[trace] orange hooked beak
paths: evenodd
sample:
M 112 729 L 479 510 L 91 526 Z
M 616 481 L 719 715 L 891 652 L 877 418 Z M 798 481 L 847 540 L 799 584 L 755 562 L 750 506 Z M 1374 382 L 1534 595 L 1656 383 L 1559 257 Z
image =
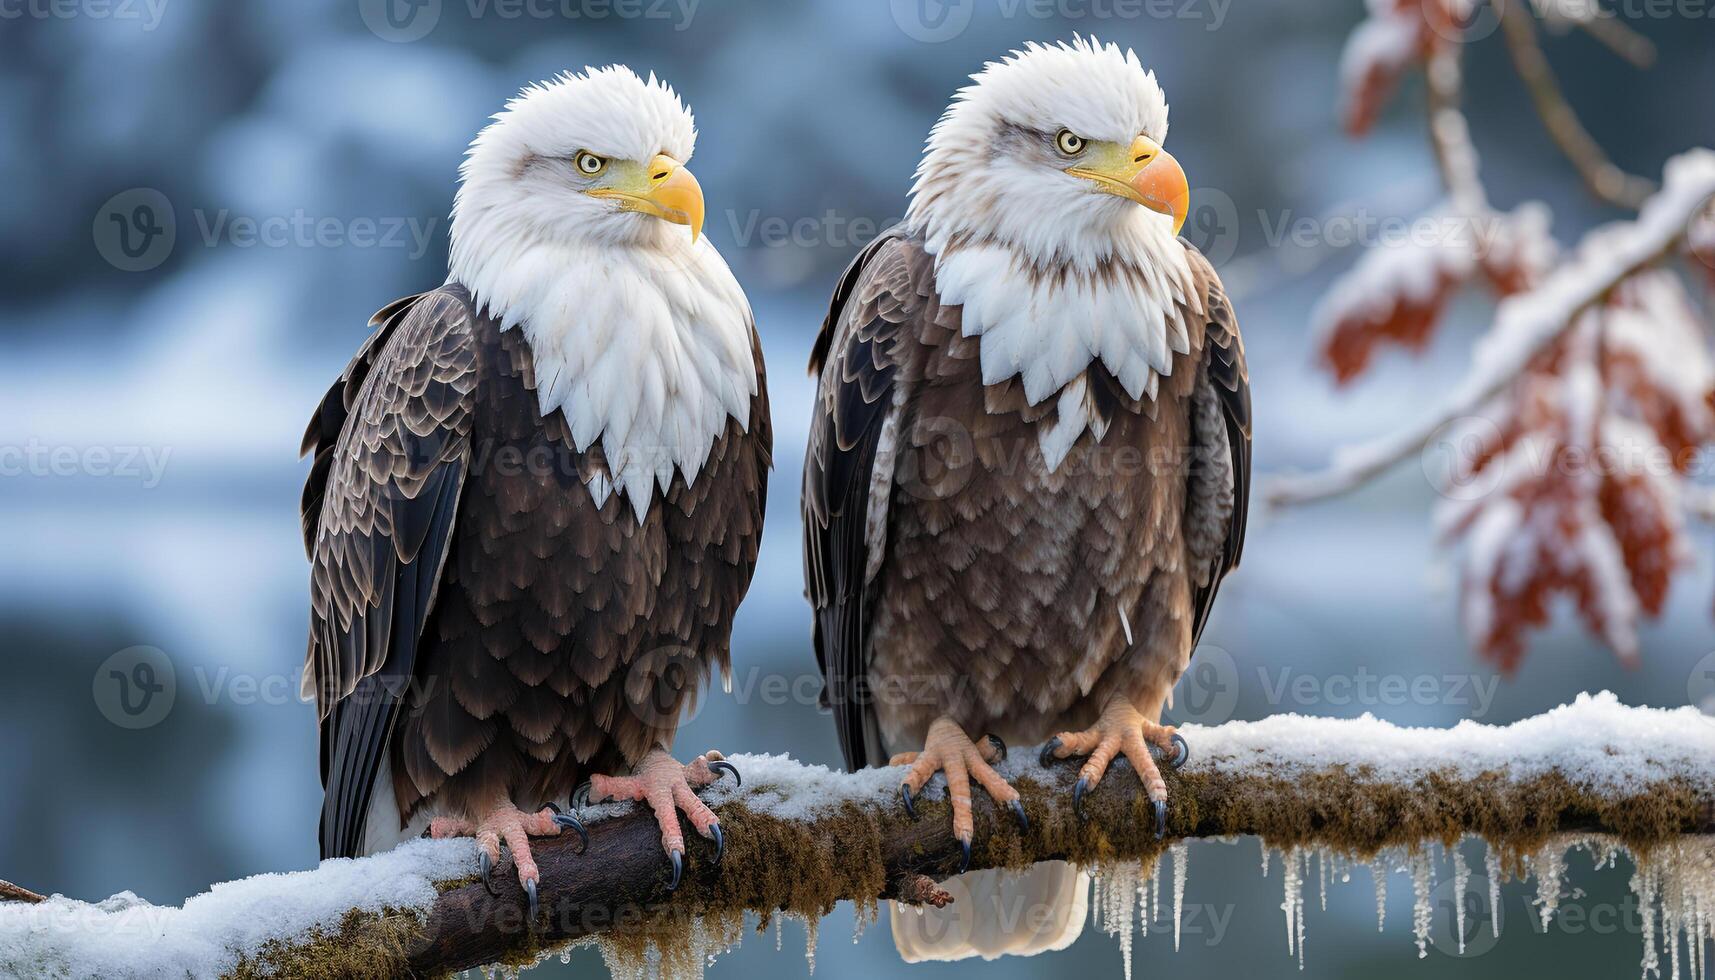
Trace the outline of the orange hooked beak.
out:
M 647 214 L 675 224 L 689 226 L 693 244 L 700 237 L 705 215 L 705 203 L 700 184 L 690 170 L 670 156 L 660 153 L 639 170 L 628 164 L 625 171 L 615 173 L 613 184 L 588 191 L 591 196 L 615 200 L 626 210 Z
M 1190 192 L 1186 174 L 1175 158 L 1149 137 L 1139 136 L 1128 148 L 1115 145 L 1105 154 L 1095 154 L 1088 164 L 1067 169 L 1066 173 L 1091 181 L 1097 191 L 1127 198 L 1151 210 L 1172 218 L 1174 235 L 1178 235 L 1188 217 Z

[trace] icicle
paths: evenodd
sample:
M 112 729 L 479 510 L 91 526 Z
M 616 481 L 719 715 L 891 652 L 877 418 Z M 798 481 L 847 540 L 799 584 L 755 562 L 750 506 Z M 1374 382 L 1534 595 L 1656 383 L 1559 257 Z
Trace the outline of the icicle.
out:
M 1174 946 L 1176 953 L 1180 947 L 1183 901 L 1186 879 L 1188 856 L 1188 843 L 1181 842 L 1171 848 L 1173 864 L 1174 936 Z
M 1321 910 L 1325 912 L 1327 908 L 1327 878 L 1330 853 L 1328 848 L 1324 847 L 1318 849 L 1317 860 L 1319 877 L 1320 905 Z
M 1298 910 L 1296 914 L 1297 924 L 1297 935 L 1296 939 L 1298 954 L 1298 965 L 1301 972 L 1304 968 L 1304 951 L 1306 930 L 1303 898 L 1301 888 L 1298 900 Z M 1308 874 L 1309 858 L 1308 851 L 1301 856 L 1301 865 L 1297 876 L 1301 881 Z
M 1532 858 L 1533 871 L 1537 880 L 1537 894 L 1536 903 L 1541 910 L 1542 927 L 1546 930 L 1558 908 L 1564 874 L 1566 869 L 1565 854 L 1566 845 L 1562 839 L 1550 839 Z
M 1261 846 L 1261 865 L 1262 877 L 1266 879 L 1269 873 L 1271 860 L 1271 851 L 1266 841 L 1259 838 L 1259 843 Z
M 1413 908 L 1413 928 L 1420 959 L 1426 958 L 1430 932 L 1433 921 L 1433 911 L 1430 898 L 1434 883 L 1434 865 L 1427 847 L 1420 847 L 1409 855 L 1409 866 L 1413 882 L 1414 903 Z
M 1498 849 L 1493 843 L 1485 842 L 1485 874 L 1488 879 L 1489 887 L 1491 930 L 1494 936 L 1498 939 L 1501 926 L 1500 906 L 1501 867 Z
M 1455 926 L 1458 953 L 1462 956 L 1465 951 L 1465 921 L 1466 915 L 1465 900 L 1470 878 L 1470 868 L 1459 844 L 1455 844 L 1452 851 L 1452 860 L 1454 872 L 1454 892 Z
M 1151 894 L 1151 905 L 1156 914 L 1160 914 L 1161 905 L 1160 894 L 1160 882 L 1161 874 L 1159 857 L 1152 864 L 1150 888 Z
M 1158 867 L 1158 861 L 1151 861 L 1149 871 L 1150 879 L 1148 883 L 1139 880 L 1137 891 L 1137 897 L 1139 906 L 1140 933 L 1147 938 L 1151 918 L 1154 911 L 1151 900 Z
M 1387 881 L 1387 859 L 1385 855 L 1378 855 L 1368 863 L 1373 877 L 1375 892 L 1378 927 L 1378 932 L 1383 932 L 1385 924 Z
M 816 952 L 818 941 L 820 920 L 813 916 L 805 916 L 806 928 L 806 942 L 805 955 L 809 975 L 814 975 L 816 964 Z
M 1104 932 L 1117 937 L 1121 951 L 1125 980 L 1132 980 L 1133 922 L 1133 903 L 1140 888 L 1143 868 L 1138 862 L 1105 866 L 1098 881 L 1097 907 Z
M 1298 902 L 1295 852 L 1290 849 L 1283 852 L 1283 901 L 1280 907 L 1285 913 L 1285 922 L 1288 954 L 1293 955 L 1296 950 L 1295 944 L 1296 928 L 1295 916 L 1298 909 Z M 1267 861 L 1266 856 L 1268 852 L 1265 847 L 1265 876 Z

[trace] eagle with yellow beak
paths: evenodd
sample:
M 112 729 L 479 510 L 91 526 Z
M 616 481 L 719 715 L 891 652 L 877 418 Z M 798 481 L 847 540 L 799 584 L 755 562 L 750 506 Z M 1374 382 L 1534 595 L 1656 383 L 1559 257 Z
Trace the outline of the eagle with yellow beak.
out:
M 956 97 L 928 138 L 905 221 L 867 246 L 838 283 L 811 360 L 819 382 L 803 485 L 807 590 L 815 610 L 814 642 L 847 765 L 909 764 L 900 791 L 907 812 L 933 775 L 945 773 L 954 833 L 970 856 L 973 780 L 1027 826 L 1019 795 L 993 768 L 1010 743 L 1044 745 L 1043 760 L 1084 756 L 1072 803 L 1096 792 L 1111 761 L 1123 756 L 1153 802 L 1157 836 L 1164 831 L 1168 801 L 1160 765 L 1182 765 L 1190 749 L 1160 715 L 1208 619 L 1218 585 L 1239 560 L 1246 525 L 1251 423 L 1247 369 L 1234 314 L 1210 262 L 1177 235 L 1188 214 L 1188 178 L 1164 146 L 1169 111 L 1158 83 L 1132 52 L 1080 38 L 1071 44 L 1032 45 L 984 68 Z M 891 917 L 897 948 L 910 961 L 1031 953 L 1068 946 L 1084 925 L 1089 881 L 1077 868 L 1048 862 L 1021 876 L 968 872 L 951 907 Z
M 732 622 L 757 564 L 772 440 L 763 363 L 749 305 L 726 264 L 700 233 L 705 200 L 686 164 L 696 142 L 692 116 L 667 85 L 612 66 L 526 88 L 470 144 L 451 223 L 450 277 L 440 288 L 390 304 L 372 319 L 375 330 L 314 413 L 303 446 L 314 459 L 301 510 L 313 580 L 305 686 L 318 703 L 325 796 L 320 827 L 323 856 L 353 856 L 387 848 L 407 835 L 476 836 L 484 881 L 536 905 L 539 876 L 529 837 L 581 831 L 575 798 L 641 799 L 659 818 L 669 888 L 679 882 L 687 852 L 679 811 L 706 840 L 704 859 L 719 861 L 724 832 L 694 791 L 735 769 L 713 752 L 682 766 L 667 755 L 680 719 L 714 666 L 727 673 Z M 492 873 L 509 852 L 517 884 Z

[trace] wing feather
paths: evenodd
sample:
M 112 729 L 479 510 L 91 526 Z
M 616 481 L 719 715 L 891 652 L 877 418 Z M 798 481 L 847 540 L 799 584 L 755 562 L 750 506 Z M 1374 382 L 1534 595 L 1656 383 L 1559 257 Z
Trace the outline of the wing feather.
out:
M 1237 566 L 1242 556 L 1247 523 L 1251 468 L 1251 400 L 1245 355 L 1236 317 L 1218 275 L 1204 256 L 1187 244 L 1194 278 L 1202 297 L 1206 317 L 1204 355 L 1194 400 L 1209 400 L 1218 411 L 1218 419 L 1193 427 L 1194 450 L 1192 479 L 1218 484 L 1218 490 L 1189 494 L 1188 508 L 1202 508 L 1188 515 L 1188 525 L 1193 528 L 1193 555 L 1208 562 L 1193 587 L 1193 647 L 1203 633 L 1222 579 Z M 1212 540 L 1205 554 L 1195 554 L 1198 524 L 1214 524 Z
M 884 557 L 887 502 L 892 487 L 893 443 L 904 402 L 904 384 L 898 359 L 900 341 L 924 306 L 913 284 L 922 276 L 910 266 L 926 257 L 900 247 L 901 233 L 896 228 L 882 234 L 859 254 L 838 283 L 812 354 L 811 371 L 820 377 L 805 466 L 803 493 L 806 591 L 815 610 L 814 645 L 824 678 L 823 703 L 833 712 L 845 762 L 853 771 L 878 761 L 869 757 L 876 741 L 867 685 L 869 584 Z
M 373 318 L 374 332 L 325 397 L 306 430 L 303 450 L 316 458 L 301 501 L 305 543 L 312 564 L 310 637 L 306 657 L 305 686 L 314 692 L 320 718 L 324 796 L 321 838 L 323 856 L 354 856 L 361 848 L 373 785 L 385 759 L 398 705 L 414 686 L 417 646 L 432 608 L 452 537 L 470 454 L 470 431 L 477 368 L 470 307 L 462 293 L 445 288 L 392 303 Z

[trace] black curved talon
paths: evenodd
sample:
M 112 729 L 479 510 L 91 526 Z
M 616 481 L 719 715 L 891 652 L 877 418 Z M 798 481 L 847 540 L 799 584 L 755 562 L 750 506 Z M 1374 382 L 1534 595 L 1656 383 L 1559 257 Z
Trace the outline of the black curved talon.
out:
M 972 845 L 970 839 L 959 839 L 962 854 L 958 872 L 962 874 L 969 868 L 972 850 Z
M 732 764 L 723 759 L 707 763 L 708 768 L 716 774 L 716 781 L 720 778 L 718 774 L 723 771 L 731 773 L 735 781 L 735 787 L 742 787 L 742 777 L 738 769 Z
M 1189 759 L 1189 747 L 1185 739 L 1176 732 L 1172 735 L 1171 740 L 1178 750 L 1173 759 L 1169 760 L 1168 765 L 1174 770 L 1180 770 Z
M 572 807 L 577 811 L 581 811 L 589 806 L 589 796 L 593 786 L 590 781 L 586 780 L 575 789 L 570 800 Z
M 479 855 L 479 869 L 484 886 L 490 894 L 498 896 L 499 892 L 493 880 L 492 874 L 494 869 L 495 863 L 486 850 L 480 850 Z
M 998 736 L 991 733 L 984 735 L 984 737 L 994 749 L 997 755 L 996 762 L 1003 762 L 1007 759 L 1008 753 L 1008 748 L 1005 742 Z
M 1082 801 L 1085 794 L 1089 789 L 1089 781 L 1081 776 L 1076 783 L 1073 790 L 1073 801 L 1074 813 L 1081 822 L 1086 816 L 1082 809 Z
M 1058 737 L 1052 737 L 1042 748 L 1039 755 L 1039 764 L 1045 768 L 1050 766 L 1057 758 L 1054 754 L 1063 744 Z
M 1021 832 L 1028 832 L 1030 828 L 1029 820 L 1027 816 L 1021 800 L 1015 799 L 1010 803 L 1010 808 L 1020 827 Z
M 907 783 L 902 782 L 900 785 L 900 792 L 905 809 L 909 817 L 913 820 L 917 820 L 917 815 L 912 794 Z
M 1166 830 L 1167 816 L 1167 805 L 1165 800 L 1154 800 L 1153 804 L 1155 820 L 1155 840 L 1163 839 Z
M 551 818 L 553 823 L 563 830 L 572 830 L 580 837 L 581 845 L 578 854 L 586 853 L 589 845 L 589 836 L 587 830 L 581 821 L 575 815 L 560 812 L 555 806 L 555 815 Z
M 724 853 L 724 834 L 718 822 L 710 825 L 710 835 L 714 841 L 716 850 L 712 860 L 713 865 L 718 865 Z
M 672 865 L 672 874 L 667 890 L 671 892 L 675 891 L 679 885 L 681 880 L 684 866 L 684 855 L 682 851 L 675 850 L 667 852 Z
M 538 885 L 535 880 L 525 879 L 522 884 L 527 897 L 528 915 L 528 922 L 534 924 L 538 916 L 539 910 Z

